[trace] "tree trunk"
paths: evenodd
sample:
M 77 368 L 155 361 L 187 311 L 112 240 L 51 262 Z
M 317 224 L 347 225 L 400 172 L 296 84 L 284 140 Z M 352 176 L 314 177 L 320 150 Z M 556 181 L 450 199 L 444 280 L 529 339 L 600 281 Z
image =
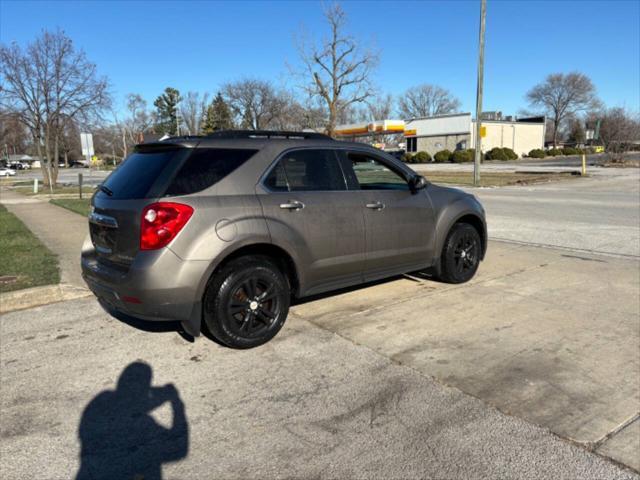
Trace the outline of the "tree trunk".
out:
M 333 137 L 335 133 L 336 122 L 337 118 L 337 110 L 335 104 L 330 104 L 329 107 L 329 123 L 327 127 L 327 134 L 331 137 Z

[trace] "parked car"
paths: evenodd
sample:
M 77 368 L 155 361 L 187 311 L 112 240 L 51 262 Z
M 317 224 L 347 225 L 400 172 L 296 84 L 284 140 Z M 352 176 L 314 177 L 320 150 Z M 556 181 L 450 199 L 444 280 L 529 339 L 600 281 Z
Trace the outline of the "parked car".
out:
M 472 279 L 488 247 L 484 210 L 475 197 L 460 190 L 433 185 L 398 160 L 371 146 L 340 141 L 315 133 L 225 131 L 202 137 L 173 138 L 160 142 L 140 145 L 104 182 L 93 197 L 89 222 L 90 236 L 82 247 L 82 269 L 85 282 L 111 314 L 149 320 L 179 320 L 188 333 L 197 336 L 203 325 L 218 341 L 233 348 L 249 348 L 265 343 L 277 334 L 285 322 L 291 300 L 409 272 L 430 269 L 442 282 L 461 283 Z
M 16 175 L 16 171 L 10 168 L 4 167 L 0 167 L 0 177 L 5 177 L 14 176 Z
M 79 161 L 73 161 L 69 163 L 69 167 L 72 168 L 89 168 L 89 167 L 86 163 Z
M 14 170 L 22 170 L 29 169 L 31 168 L 29 164 L 28 163 L 18 162 L 13 162 L 9 164 L 9 167 Z

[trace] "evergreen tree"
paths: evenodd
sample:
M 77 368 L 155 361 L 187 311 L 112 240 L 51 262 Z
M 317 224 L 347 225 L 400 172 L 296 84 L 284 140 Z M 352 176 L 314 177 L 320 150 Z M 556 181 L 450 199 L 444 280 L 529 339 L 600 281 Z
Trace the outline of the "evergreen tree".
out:
M 208 134 L 218 130 L 225 130 L 234 128 L 231 110 L 219 91 L 210 106 L 208 107 L 203 124 L 202 131 L 204 134 Z
M 154 101 L 154 106 L 156 107 L 155 118 L 155 124 L 154 128 L 157 133 L 162 133 L 172 135 L 178 135 L 178 105 L 181 101 L 181 97 L 178 90 L 170 87 L 167 87 L 164 92 Z

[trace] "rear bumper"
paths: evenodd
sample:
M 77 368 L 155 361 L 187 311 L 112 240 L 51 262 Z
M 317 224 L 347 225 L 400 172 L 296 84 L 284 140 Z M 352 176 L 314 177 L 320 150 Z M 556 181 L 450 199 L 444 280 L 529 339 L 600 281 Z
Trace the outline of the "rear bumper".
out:
M 83 278 L 91 291 L 112 309 L 143 320 L 158 321 L 181 321 L 189 333 L 195 334 L 199 333 L 201 314 L 201 299 L 198 290 L 209 265 L 207 261 L 184 261 L 167 248 L 154 251 L 139 252 L 127 271 L 110 267 L 98 262 L 95 250 L 89 238 L 83 247 L 81 261 Z M 195 327 L 199 332 L 193 332 Z

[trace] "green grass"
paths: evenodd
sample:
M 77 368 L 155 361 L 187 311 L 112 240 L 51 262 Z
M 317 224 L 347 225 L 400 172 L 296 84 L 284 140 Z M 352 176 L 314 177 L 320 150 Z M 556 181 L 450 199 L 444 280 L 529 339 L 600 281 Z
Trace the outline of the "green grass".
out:
M 524 185 L 575 178 L 579 178 L 569 173 L 530 173 L 508 172 L 490 172 L 485 173 L 481 173 L 481 186 L 490 187 L 495 187 L 511 185 Z M 430 181 L 436 184 L 451 184 L 469 186 L 473 185 L 473 172 L 446 172 L 442 171 L 430 172 L 421 172 Z
M 57 257 L 30 232 L 20 220 L 0 205 L 0 292 L 7 292 L 32 287 L 59 283 L 60 279 Z
M 51 203 L 79 214 L 85 216 L 89 216 L 90 204 L 90 198 L 85 198 L 83 199 L 51 199 L 50 202 Z

